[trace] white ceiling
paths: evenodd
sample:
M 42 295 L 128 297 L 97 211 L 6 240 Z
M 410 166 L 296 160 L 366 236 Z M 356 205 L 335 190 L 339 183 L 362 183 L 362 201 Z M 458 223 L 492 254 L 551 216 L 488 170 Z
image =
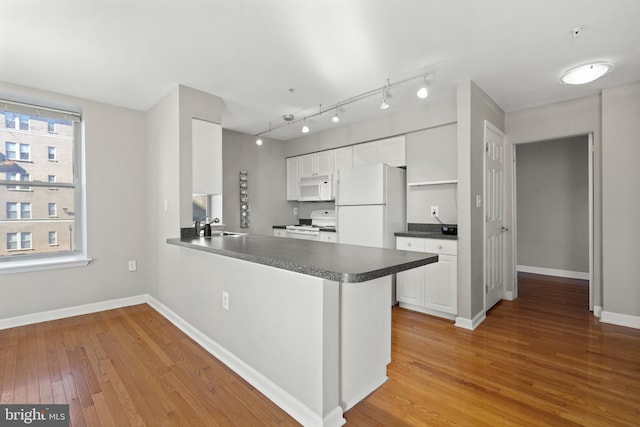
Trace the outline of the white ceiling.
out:
M 430 98 L 421 102 L 414 96 L 418 81 L 392 89 L 389 109 L 383 112 L 377 108 L 380 98 L 354 103 L 341 110 L 342 123 L 404 109 L 433 98 L 454 93 L 457 83 L 472 79 L 506 111 L 599 93 L 599 89 L 640 80 L 640 1 L 634 0 L 356 0 L 0 0 L 0 80 L 146 111 L 178 83 L 220 96 L 224 99 L 223 127 L 252 134 L 283 123 L 282 114 L 293 114 L 300 118 L 355 95 L 384 86 L 388 77 L 392 82 L 427 71 L 436 71 L 430 83 Z M 557 84 L 558 76 L 569 67 L 595 60 L 613 61 L 615 68 L 608 76 L 580 87 Z M 288 140 L 301 135 L 297 124 L 265 136 Z M 329 113 L 310 119 L 312 132 L 332 125 Z M 582 37 L 573 38 L 571 29 L 582 26 Z

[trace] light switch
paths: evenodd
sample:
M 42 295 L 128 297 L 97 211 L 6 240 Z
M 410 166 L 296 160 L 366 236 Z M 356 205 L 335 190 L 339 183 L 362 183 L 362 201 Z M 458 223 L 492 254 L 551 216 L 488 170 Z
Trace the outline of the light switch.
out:
M 482 206 L 482 200 L 481 195 L 476 195 L 476 206 L 477 208 L 481 208 Z

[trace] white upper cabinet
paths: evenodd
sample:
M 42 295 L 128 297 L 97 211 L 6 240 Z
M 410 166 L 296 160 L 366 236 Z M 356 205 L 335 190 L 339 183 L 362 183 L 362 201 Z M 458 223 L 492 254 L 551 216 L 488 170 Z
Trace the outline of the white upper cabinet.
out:
M 299 178 L 330 174 L 334 172 L 334 158 L 332 150 L 304 155 L 299 157 L 299 172 Z
M 222 194 L 222 127 L 218 124 L 193 118 L 192 121 L 192 193 L 197 194 Z
M 332 150 L 334 154 L 334 169 L 336 172 L 342 169 L 348 169 L 352 168 L 353 162 L 353 150 L 351 146 L 346 146 L 348 147 L 344 147 Z
M 373 164 L 377 163 L 377 149 L 375 141 L 370 143 L 358 144 L 353 146 L 353 167 Z
M 429 129 L 409 135 L 406 144 L 407 170 L 407 185 L 424 185 L 457 182 L 457 126 L 456 123 Z
M 299 169 L 300 157 L 286 158 L 286 200 L 298 200 L 299 190 Z
M 372 164 L 385 163 L 391 166 L 400 167 L 406 165 L 405 140 L 405 136 L 400 136 L 367 143 L 359 144 L 353 146 L 353 167 Z
M 315 155 L 316 161 L 316 175 L 327 175 L 332 174 L 335 170 L 334 166 L 335 164 L 334 154 L 333 150 L 329 150 L 313 154 Z
M 406 165 L 405 135 L 402 136 L 376 141 L 378 163 L 385 163 L 391 166 L 400 167 Z

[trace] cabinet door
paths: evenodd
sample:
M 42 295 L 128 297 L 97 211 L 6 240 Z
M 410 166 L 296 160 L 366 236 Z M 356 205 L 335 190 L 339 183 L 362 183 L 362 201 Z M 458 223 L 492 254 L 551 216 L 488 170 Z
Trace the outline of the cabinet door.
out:
M 355 167 L 377 163 L 377 147 L 375 142 L 370 143 L 358 144 L 353 146 L 353 167 Z
M 284 229 L 280 229 L 274 228 L 273 231 L 273 235 L 277 237 L 286 237 L 286 230 Z
M 438 263 L 430 264 L 425 266 L 424 279 L 425 286 L 424 305 L 425 307 L 451 314 L 457 314 L 457 257 L 455 256 L 440 254 Z
M 330 242 L 335 243 L 337 240 L 337 234 L 334 232 L 320 232 L 319 237 L 319 241 Z
M 320 152 L 315 154 L 316 174 L 319 175 L 326 175 L 334 173 L 334 154 L 332 149 L 328 151 Z
M 391 166 L 400 167 L 406 165 L 405 144 L 405 137 L 403 136 L 396 137 L 382 140 L 376 142 L 377 146 L 377 163 L 385 163 Z
M 425 271 L 426 267 L 420 267 L 398 273 L 397 272 L 396 281 L 396 297 L 399 302 L 420 306 L 424 306 L 425 302 Z
M 316 169 L 316 159 L 315 154 L 304 155 L 299 157 L 299 172 L 300 170 L 299 178 L 311 177 L 315 175 Z
M 336 172 L 342 169 L 348 169 L 352 168 L 352 158 L 353 150 L 351 146 L 347 147 L 344 147 L 333 150 L 334 156 L 334 171 Z
M 298 200 L 299 186 L 299 157 L 286 158 L 286 200 Z

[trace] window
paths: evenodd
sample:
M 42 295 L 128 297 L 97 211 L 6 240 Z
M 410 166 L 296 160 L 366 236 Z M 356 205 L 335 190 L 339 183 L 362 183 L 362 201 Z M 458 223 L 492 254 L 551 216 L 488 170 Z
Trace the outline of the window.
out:
M 14 202 L 7 202 L 6 213 L 7 211 L 6 215 L 7 219 L 18 219 L 18 214 L 19 210 L 18 207 L 18 203 Z
M 6 173 L 6 181 L 30 181 L 30 175 L 26 173 Z M 31 186 L 10 185 L 6 185 L 7 190 L 20 190 L 27 191 L 31 190 Z
M 31 203 L 6 202 L 7 219 L 31 219 Z
M 0 210 L 0 238 L 6 237 L 6 247 L 0 243 L 0 273 L 49 268 L 56 265 L 74 266 L 87 264 L 84 234 L 85 230 L 83 206 L 84 191 L 83 186 L 81 126 L 81 117 L 79 113 L 46 107 L 46 102 L 40 102 L 35 106 L 0 99 L 0 114 L 4 114 L 7 126 L 0 129 L 0 150 L 5 149 L 4 157 L 13 162 L 5 162 L 6 167 L 0 172 L 0 203 L 6 206 L 6 217 Z M 13 193 L 6 190 L 28 190 L 29 194 Z M 21 185 L 24 181 L 28 181 L 28 186 Z
M 24 250 L 32 249 L 32 243 L 31 232 L 17 232 L 15 233 L 8 233 L 6 238 L 7 242 L 7 251 Z
M 19 144 L 20 155 L 19 159 L 22 160 L 27 161 L 31 159 L 30 152 L 30 145 L 26 144 Z
M 11 160 L 19 160 L 28 161 L 31 159 L 30 152 L 30 145 L 28 144 L 18 143 L 6 141 L 5 146 L 5 153 L 6 159 Z M 19 149 L 19 155 L 17 154 Z
M 10 142 L 6 142 L 5 145 L 5 155 L 7 160 L 13 160 L 17 159 L 17 143 Z

